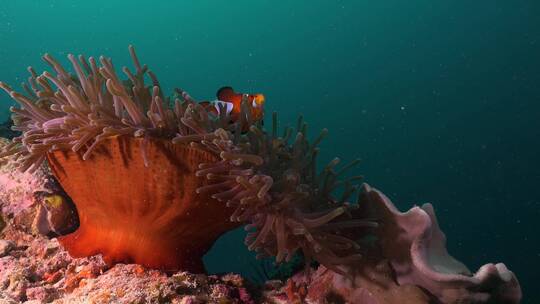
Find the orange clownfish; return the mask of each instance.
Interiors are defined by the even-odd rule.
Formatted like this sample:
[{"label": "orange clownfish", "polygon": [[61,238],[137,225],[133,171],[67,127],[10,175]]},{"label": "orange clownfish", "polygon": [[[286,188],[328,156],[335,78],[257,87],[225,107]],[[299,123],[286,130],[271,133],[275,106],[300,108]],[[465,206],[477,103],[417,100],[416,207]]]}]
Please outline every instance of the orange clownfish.
[{"label": "orange clownfish", "polygon": [[251,108],[251,115],[254,121],[258,121],[263,119],[263,109],[265,98],[263,94],[244,94],[235,92],[232,87],[226,86],[219,89],[216,94],[217,100],[210,102],[202,102],[207,110],[208,110],[218,115],[222,108],[230,115],[233,122],[238,120],[241,112],[241,104],[243,98],[247,98],[248,103]]}]

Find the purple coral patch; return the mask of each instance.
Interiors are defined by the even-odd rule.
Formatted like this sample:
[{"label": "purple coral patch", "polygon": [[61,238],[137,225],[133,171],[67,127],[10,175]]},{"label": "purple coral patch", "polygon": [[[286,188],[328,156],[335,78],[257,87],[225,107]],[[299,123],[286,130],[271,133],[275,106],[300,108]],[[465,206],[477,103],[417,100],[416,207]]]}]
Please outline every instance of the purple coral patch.
[{"label": "purple coral patch", "polygon": [[451,256],[446,249],[446,236],[440,229],[432,205],[427,203],[421,207],[414,207],[405,213],[400,212],[384,194],[366,184],[364,196],[364,201],[370,209],[377,214],[381,221],[381,225],[378,233],[384,256],[389,259],[394,270],[399,284],[413,284],[424,288],[444,303],[519,303],[522,295],[519,283],[515,275],[502,263],[483,265],[476,273],[472,274],[465,265]]}]

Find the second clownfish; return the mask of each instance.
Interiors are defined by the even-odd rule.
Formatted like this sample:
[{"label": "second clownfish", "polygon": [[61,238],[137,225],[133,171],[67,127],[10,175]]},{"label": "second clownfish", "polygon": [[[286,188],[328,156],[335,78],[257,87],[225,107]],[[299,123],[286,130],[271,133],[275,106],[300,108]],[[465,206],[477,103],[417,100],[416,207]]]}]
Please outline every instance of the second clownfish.
[{"label": "second clownfish", "polygon": [[208,110],[216,114],[218,114],[223,109],[230,115],[233,122],[237,121],[241,112],[241,105],[243,98],[246,98],[251,109],[251,115],[253,120],[257,121],[263,119],[263,109],[265,98],[263,94],[246,94],[235,92],[232,87],[226,86],[219,89],[216,94],[217,100],[210,102],[200,102]]}]

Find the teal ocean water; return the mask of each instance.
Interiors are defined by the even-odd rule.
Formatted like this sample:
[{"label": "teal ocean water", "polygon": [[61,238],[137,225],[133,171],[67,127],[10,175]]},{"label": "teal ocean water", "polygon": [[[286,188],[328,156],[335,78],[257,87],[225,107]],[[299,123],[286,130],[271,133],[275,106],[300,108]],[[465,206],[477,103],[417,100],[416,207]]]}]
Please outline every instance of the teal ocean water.
[{"label": "teal ocean water", "polygon": [[[278,111],[281,125],[294,122],[298,114],[304,114],[313,137],[323,128],[329,128],[329,136],[322,146],[321,163],[338,156],[346,161],[359,157],[364,160],[358,170],[371,185],[383,190],[402,211],[416,204],[433,203],[447,237],[450,252],[475,270],[484,263],[502,261],[518,276],[524,292],[524,303],[540,303],[540,220],[540,1],[467,1],[312,1],[3,1],[0,10],[0,80],[15,86],[27,77],[26,67],[30,65],[41,71],[46,66],[39,57],[47,52],[67,63],[65,56],[69,53],[112,57],[116,66],[131,65],[127,45],[134,44],[141,60],[157,74],[163,87],[169,92],[178,85],[197,99],[213,99],[218,87],[229,85],[241,92],[265,93],[267,113]],[[234,231],[221,238],[204,259],[209,272],[238,272],[253,277],[255,261],[243,244],[243,231]],[[7,119],[12,102],[3,91],[0,95],[0,121]]]}]

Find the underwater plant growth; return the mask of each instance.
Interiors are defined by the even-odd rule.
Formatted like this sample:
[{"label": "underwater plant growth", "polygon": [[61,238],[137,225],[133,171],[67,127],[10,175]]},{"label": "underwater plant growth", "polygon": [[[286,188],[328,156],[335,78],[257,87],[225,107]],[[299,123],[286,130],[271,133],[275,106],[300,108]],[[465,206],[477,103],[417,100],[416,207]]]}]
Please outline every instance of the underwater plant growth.
[{"label": "underwater plant growth", "polygon": [[[353,264],[361,259],[361,248],[356,240],[345,236],[344,231],[353,229],[357,232],[378,226],[373,221],[363,218],[354,218],[350,210],[357,206],[353,195],[359,187],[360,176],[340,180],[345,171],[355,165],[357,160],[336,170],[339,160],[335,159],[319,172],[316,166],[319,143],[326,134],[326,129],[311,143],[307,138],[307,125],[300,116],[296,128],[285,128],[282,134],[278,134],[277,115],[273,114],[271,131],[262,128],[262,102],[244,94],[241,102],[234,111],[229,111],[225,102],[197,102],[183,90],[177,88],[175,97],[165,97],[155,74],[139,61],[131,45],[129,49],[136,71],[123,67],[127,80],[121,80],[109,58],[94,59],[69,55],[75,74],[70,73],[48,54],[42,57],[54,69],[54,74],[46,71],[39,75],[31,67],[27,85],[23,84],[24,95],[0,81],[0,87],[20,104],[20,108],[11,107],[15,131],[23,132],[1,153],[0,157],[14,155],[21,170],[36,171],[46,160],[53,173],[76,206],[79,214],[80,226],[76,232],[58,238],[73,256],[86,256],[101,253],[109,263],[132,262],[167,270],[184,269],[194,271],[204,271],[200,258],[219,235],[241,224],[247,223],[246,245],[261,257],[272,256],[279,262],[291,260],[298,251],[302,253],[307,263],[314,260],[337,272],[345,273],[340,266]],[[338,198],[334,194],[340,186],[342,190]],[[148,77],[152,85],[144,84]]]}]

